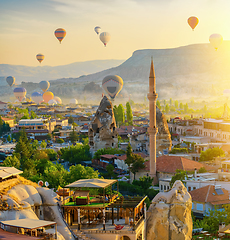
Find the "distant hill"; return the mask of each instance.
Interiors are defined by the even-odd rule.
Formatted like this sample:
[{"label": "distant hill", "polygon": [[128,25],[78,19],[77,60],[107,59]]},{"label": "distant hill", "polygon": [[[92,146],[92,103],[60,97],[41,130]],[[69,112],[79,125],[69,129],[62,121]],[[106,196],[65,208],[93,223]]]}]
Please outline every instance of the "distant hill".
[{"label": "distant hill", "polygon": [[[187,99],[192,97],[197,98],[205,98],[213,96],[220,96],[224,89],[230,89],[230,41],[224,41],[221,47],[216,52],[210,44],[197,44],[169,49],[153,49],[139,50],[135,51],[129,59],[117,66],[109,67],[108,69],[76,78],[72,77],[70,78],[66,75],[65,77],[50,81],[51,85],[50,90],[60,97],[83,99],[92,99],[96,96],[91,94],[87,97],[83,91],[85,86],[91,82],[101,85],[101,82],[104,77],[111,74],[116,74],[122,77],[124,81],[124,86],[118,98],[127,98],[131,96],[131,99],[137,99],[138,97],[143,101],[148,91],[148,79],[150,67],[151,57],[153,57],[156,75],[157,91],[160,99],[167,99],[171,98],[178,99]],[[39,89],[37,84],[27,83],[21,84],[28,89],[29,95],[33,91]],[[62,66],[54,67],[57,72],[62,72]],[[97,96],[101,99],[101,91]],[[47,67],[36,67],[42,69]],[[54,79],[55,74],[50,79]],[[53,75],[50,71],[49,76]]]},{"label": "distant hill", "polygon": [[76,62],[71,64],[52,67],[53,66],[43,66],[43,62],[40,66],[34,67],[24,66],[20,65],[16,65],[0,64],[0,77],[15,76],[17,83],[26,82],[32,82],[37,83],[43,80],[53,80],[63,78],[76,78],[81,76],[90,74],[94,73],[113,67],[120,65],[125,60],[93,60],[95,61]]}]

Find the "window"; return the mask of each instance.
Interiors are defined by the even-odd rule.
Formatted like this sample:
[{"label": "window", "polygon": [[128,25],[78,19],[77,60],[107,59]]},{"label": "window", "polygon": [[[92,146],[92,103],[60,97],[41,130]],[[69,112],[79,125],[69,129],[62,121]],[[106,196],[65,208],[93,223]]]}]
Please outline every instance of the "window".
[{"label": "window", "polygon": [[191,191],[191,187],[188,187],[188,191]]},{"label": "window", "polygon": [[163,185],[161,185],[161,190],[163,190]]},{"label": "window", "polygon": [[201,204],[197,203],[196,205],[197,207],[198,212],[199,211],[203,211],[203,204]]},{"label": "window", "polygon": [[164,184],[164,190],[166,190],[166,186]]},{"label": "window", "polygon": [[195,188],[197,187],[193,187],[193,190],[197,189]]}]

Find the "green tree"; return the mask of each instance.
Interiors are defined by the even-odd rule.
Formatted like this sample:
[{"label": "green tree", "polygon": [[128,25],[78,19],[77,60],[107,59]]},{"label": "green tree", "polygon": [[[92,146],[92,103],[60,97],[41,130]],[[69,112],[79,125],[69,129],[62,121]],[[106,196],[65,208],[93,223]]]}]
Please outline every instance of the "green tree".
[{"label": "green tree", "polygon": [[108,178],[110,178],[111,179],[114,175],[114,166],[112,164],[108,164],[106,167],[107,174]]},{"label": "green tree", "polygon": [[126,157],[125,162],[130,168],[130,166],[133,162],[132,153],[132,149],[130,143],[129,143],[126,150]]},{"label": "green tree", "polygon": [[161,109],[160,101],[158,99],[156,103],[156,104],[159,109]]},{"label": "green tree", "polygon": [[30,113],[30,119],[34,119],[38,117],[37,116],[34,111],[31,110]]},{"label": "green tree", "polygon": [[90,150],[89,146],[88,144],[84,145],[80,143],[77,143],[75,146],[71,145],[70,147],[62,149],[62,158],[66,161],[70,163],[79,164],[83,161],[87,161],[91,160],[91,155],[89,150]]},{"label": "green tree", "polygon": [[166,104],[165,109],[165,110],[166,115],[169,111],[169,106],[170,105]]},{"label": "green tree", "polygon": [[118,109],[116,105],[114,105],[113,110],[114,115],[116,123],[118,123]]},{"label": "green tree", "polygon": [[170,106],[172,106],[173,102],[172,98],[170,98]]},{"label": "green tree", "polygon": [[185,183],[184,181],[187,176],[187,172],[183,170],[177,169],[176,172],[176,174],[171,178],[170,185],[172,187],[175,181],[178,180],[182,181],[184,185]]},{"label": "green tree", "polygon": [[68,119],[68,123],[71,124],[74,122],[74,119],[71,115]]},{"label": "green tree", "polygon": [[65,142],[64,141],[62,138],[58,138],[56,141],[56,142],[61,144]]},{"label": "green tree", "polygon": [[153,178],[146,176],[142,176],[144,177],[140,177],[139,180],[135,180],[131,183],[134,185],[141,187],[141,190],[142,188],[145,192],[146,191],[151,187],[153,182]]},{"label": "green tree", "polygon": [[134,174],[134,179],[135,181],[135,176],[138,171],[145,168],[144,162],[145,162],[143,158],[140,155],[136,154],[132,154],[132,157],[133,161],[130,167],[130,171]]},{"label": "green tree", "polygon": [[164,106],[166,106],[166,100],[163,100]]},{"label": "green tree", "polygon": [[94,169],[90,167],[84,167],[83,165],[79,164],[75,166],[71,166],[69,170],[68,178],[68,182],[72,182],[76,181],[80,179],[88,179],[99,178],[99,173],[98,171],[94,171]]},{"label": "green tree", "polygon": [[10,167],[16,167],[14,168],[20,169],[20,164],[21,166],[20,160],[14,155],[10,156],[8,156],[3,162],[3,166]]},{"label": "green tree", "polygon": [[11,142],[11,136],[9,134],[7,137],[7,141],[10,142]]},{"label": "green tree", "polygon": [[40,145],[42,149],[46,149],[47,143],[43,140]]},{"label": "green tree", "polygon": [[178,108],[183,109],[183,103],[180,103],[180,107]]},{"label": "green tree", "polygon": [[118,115],[118,119],[116,120],[118,120],[118,124],[121,125],[125,122],[125,116],[124,109],[122,104],[119,104],[117,111]]},{"label": "green tree", "polygon": [[188,103],[184,104],[184,113],[188,113],[188,104],[186,104]]},{"label": "green tree", "polygon": [[123,154],[124,152],[124,151],[117,148],[105,148],[101,149],[98,149],[100,150],[96,151],[93,157],[95,159],[100,159],[100,156],[103,155],[108,154],[112,155],[117,154]]},{"label": "green tree", "polygon": [[52,149],[46,149],[46,152],[48,156],[50,161],[57,161],[57,155],[58,155],[56,151]]},{"label": "green tree", "polygon": [[210,149],[212,148],[210,148],[205,151],[202,151],[200,155],[200,161],[210,161],[214,159],[216,157],[220,157],[218,156],[222,157],[225,156],[225,152],[220,148],[216,147],[214,148]]},{"label": "green tree", "polygon": [[48,139],[46,140],[51,140],[52,138],[52,136],[49,132],[46,137]]},{"label": "green tree", "polygon": [[177,110],[178,108],[178,102],[179,101],[175,100],[174,105]]},{"label": "green tree", "polygon": [[126,105],[126,115],[128,123],[128,125],[133,125],[133,116],[131,107],[129,102],[127,102]]},{"label": "green tree", "polygon": [[71,133],[69,134],[69,138],[71,142],[72,143],[76,142],[78,140],[78,136],[74,129],[74,126],[73,129]]}]

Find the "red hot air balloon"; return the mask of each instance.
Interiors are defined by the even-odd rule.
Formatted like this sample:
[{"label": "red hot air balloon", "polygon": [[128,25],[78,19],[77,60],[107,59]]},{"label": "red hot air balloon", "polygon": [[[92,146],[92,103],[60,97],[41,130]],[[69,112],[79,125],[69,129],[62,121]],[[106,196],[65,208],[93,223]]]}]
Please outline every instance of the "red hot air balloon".
[{"label": "red hot air balloon", "polygon": [[189,17],[188,20],[187,19],[189,25],[192,29],[193,31],[199,22],[199,19],[197,17],[193,16],[191,17]]},{"label": "red hot air balloon", "polygon": [[56,29],[54,33],[56,37],[59,41],[61,44],[61,42],[66,35],[66,31],[62,28],[57,28],[59,29]]}]

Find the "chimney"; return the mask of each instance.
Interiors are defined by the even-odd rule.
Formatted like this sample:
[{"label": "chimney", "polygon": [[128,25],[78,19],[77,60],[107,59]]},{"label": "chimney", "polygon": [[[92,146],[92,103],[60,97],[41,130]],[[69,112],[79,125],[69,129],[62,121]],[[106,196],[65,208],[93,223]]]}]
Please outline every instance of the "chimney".
[{"label": "chimney", "polygon": [[196,181],[197,175],[197,169],[195,168],[194,177]]}]

